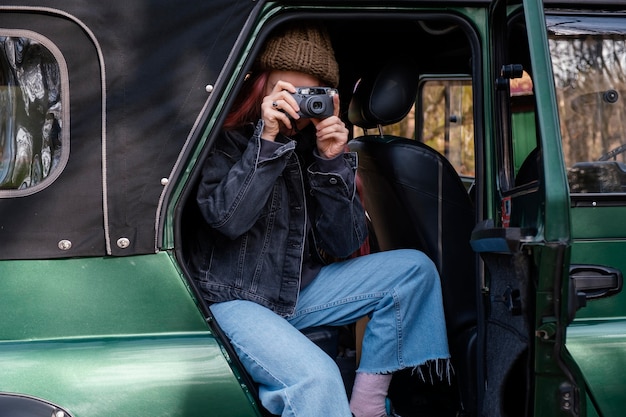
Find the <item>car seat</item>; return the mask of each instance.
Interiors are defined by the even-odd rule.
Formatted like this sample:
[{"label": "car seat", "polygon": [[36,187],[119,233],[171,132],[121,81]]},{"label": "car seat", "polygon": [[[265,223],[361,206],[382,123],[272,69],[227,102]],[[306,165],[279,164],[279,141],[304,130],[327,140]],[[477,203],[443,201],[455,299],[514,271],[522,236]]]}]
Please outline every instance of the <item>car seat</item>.
[{"label": "car seat", "polygon": [[[380,251],[402,248],[413,248],[421,250],[433,260],[440,274],[450,349],[461,403],[459,415],[476,415],[476,386],[477,304],[478,292],[475,255],[470,246],[470,236],[475,223],[475,210],[466,189],[454,168],[444,156],[428,146],[415,140],[383,134],[382,127],[398,122],[406,116],[415,102],[418,85],[418,71],[411,63],[395,62],[385,66],[379,71],[363,77],[355,89],[349,108],[349,121],[364,130],[364,135],[349,141],[349,147],[358,154],[358,173],[363,185],[364,205],[371,220]],[[369,135],[366,131],[375,127],[379,134]]]}]

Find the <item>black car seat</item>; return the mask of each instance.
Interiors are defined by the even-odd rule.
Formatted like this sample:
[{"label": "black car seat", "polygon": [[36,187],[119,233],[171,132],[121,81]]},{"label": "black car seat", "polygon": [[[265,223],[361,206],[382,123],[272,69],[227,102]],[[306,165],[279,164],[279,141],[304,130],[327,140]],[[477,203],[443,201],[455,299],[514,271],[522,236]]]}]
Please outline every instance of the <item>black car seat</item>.
[{"label": "black car seat", "polygon": [[[356,87],[349,109],[349,122],[364,129],[365,134],[350,141],[348,146],[358,154],[358,174],[362,180],[364,204],[370,218],[380,250],[390,250],[400,248],[413,248],[421,250],[433,260],[440,272],[450,350],[461,402],[461,415],[475,415],[476,409],[477,280],[475,255],[470,246],[470,236],[475,223],[475,210],[466,189],[454,168],[444,156],[428,146],[415,140],[382,134],[382,127],[398,122],[406,116],[415,102],[418,85],[418,73],[413,65],[405,63],[391,63],[372,75],[362,78]],[[378,134],[368,135],[367,129],[378,129]]]}]

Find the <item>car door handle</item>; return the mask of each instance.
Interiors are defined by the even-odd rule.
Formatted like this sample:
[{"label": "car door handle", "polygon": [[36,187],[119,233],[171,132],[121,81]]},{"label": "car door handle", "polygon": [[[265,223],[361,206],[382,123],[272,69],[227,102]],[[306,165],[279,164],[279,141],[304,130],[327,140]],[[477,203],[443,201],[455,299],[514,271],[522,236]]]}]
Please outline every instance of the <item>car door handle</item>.
[{"label": "car door handle", "polygon": [[622,290],[623,284],[623,277],[622,272],[618,269],[611,267],[599,265],[594,265],[572,264],[570,267],[570,279],[576,294],[584,293],[587,300],[597,299],[610,296],[618,293]]}]

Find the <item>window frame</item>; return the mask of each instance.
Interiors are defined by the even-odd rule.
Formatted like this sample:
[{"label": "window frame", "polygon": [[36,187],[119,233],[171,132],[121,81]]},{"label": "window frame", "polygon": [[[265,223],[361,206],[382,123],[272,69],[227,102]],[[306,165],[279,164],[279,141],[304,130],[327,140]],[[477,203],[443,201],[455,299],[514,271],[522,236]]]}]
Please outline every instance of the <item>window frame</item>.
[{"label": "window frame", "polygon": [[50,171],[49,175],[36,184],[23,189],[0,188],[0,199],[3,199],[28,196],[39,192],[54,183],[64,170],[69,159],[70,151],[70,107],[69,76],[68,65],[63,55],[58,47],[47,37],[37,32],[26,29],[16,29],[0,28],[0,37],[7,38],[25,38],[36,42],[46,49],[54,58],[58,66],[59,74],[61,112],[61,122],[62,124],[60,132],[61,148],[61,154],[55,169]]}]

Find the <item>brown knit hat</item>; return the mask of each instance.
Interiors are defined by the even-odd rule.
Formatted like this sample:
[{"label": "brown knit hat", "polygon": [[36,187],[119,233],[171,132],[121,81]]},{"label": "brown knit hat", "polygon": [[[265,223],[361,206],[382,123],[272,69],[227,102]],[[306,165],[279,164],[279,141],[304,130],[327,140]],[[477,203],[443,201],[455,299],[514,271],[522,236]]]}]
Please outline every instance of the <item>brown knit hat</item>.
[{"label": "brown knit hat", "polygon": [[271,70],[294,71],[305,73],[313,76],[332,87],[337,87],[339,79],[339,72],[329,35],[325,29],[306,23],[288,25],[275,33],[267,41],[263,51],[256,61],[257,67],[262,70]]}]

